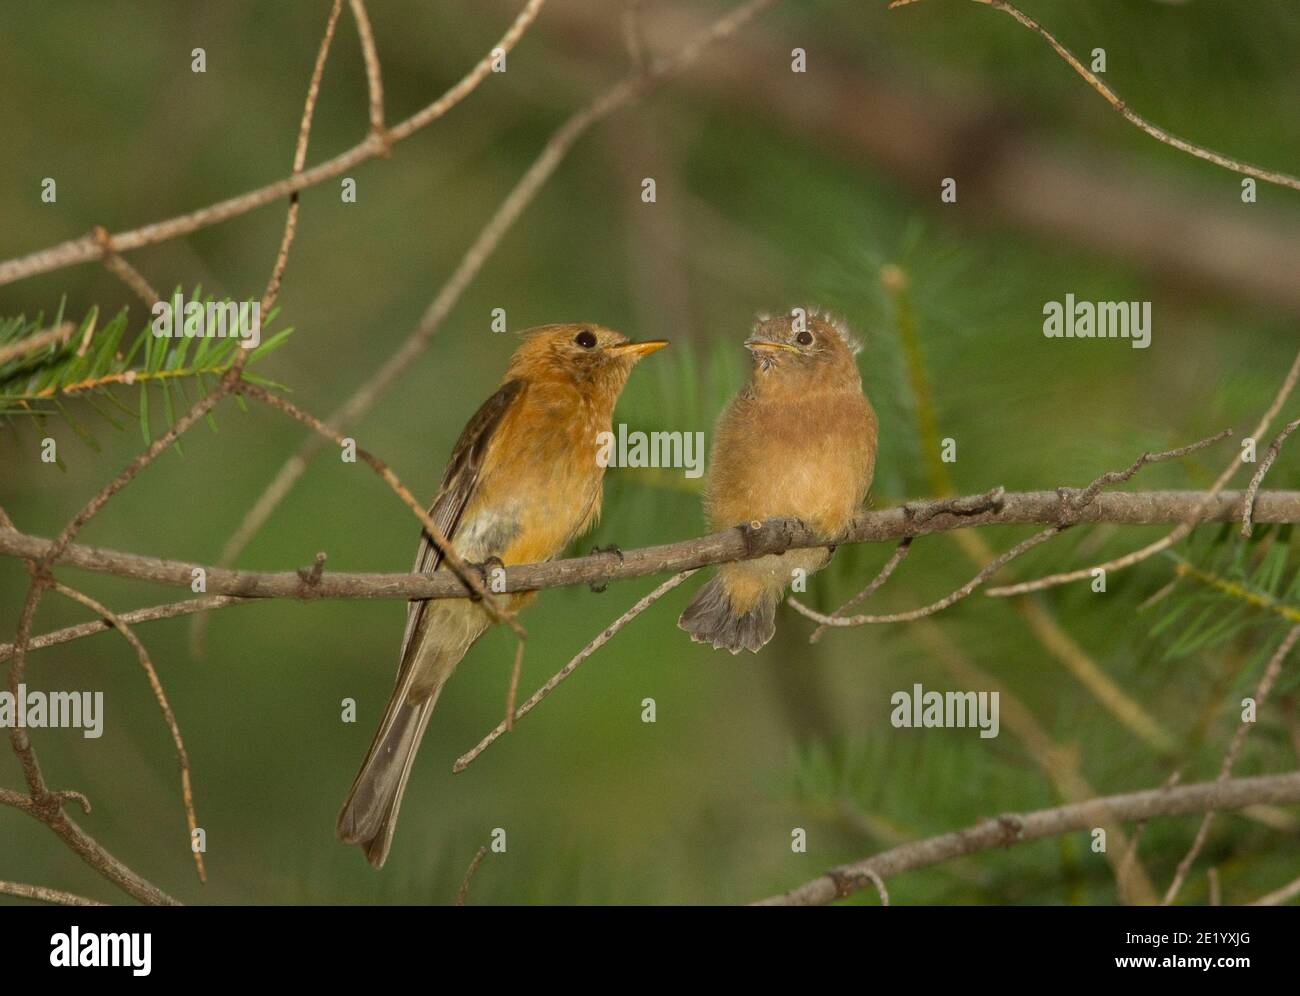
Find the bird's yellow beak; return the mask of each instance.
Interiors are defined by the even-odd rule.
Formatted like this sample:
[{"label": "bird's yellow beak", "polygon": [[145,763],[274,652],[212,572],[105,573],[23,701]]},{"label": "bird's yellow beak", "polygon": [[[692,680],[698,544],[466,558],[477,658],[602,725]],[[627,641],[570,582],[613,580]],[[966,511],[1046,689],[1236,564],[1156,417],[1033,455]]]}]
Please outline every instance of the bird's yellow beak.
[{"label": "bird's yellow beak", "polygon": [[657,351],[669,345],[668,340],[650,340],[638,342],[630,342],[610,347],[608,351],[618,355],[629,354],[638,359]]},{"label": "bird's yellow beak", "polygon": [[751,338],[744,341],[744,346],[751,351],[773,351],[782,350],[798,352],[797,348],[789,344],[774,341]]}]

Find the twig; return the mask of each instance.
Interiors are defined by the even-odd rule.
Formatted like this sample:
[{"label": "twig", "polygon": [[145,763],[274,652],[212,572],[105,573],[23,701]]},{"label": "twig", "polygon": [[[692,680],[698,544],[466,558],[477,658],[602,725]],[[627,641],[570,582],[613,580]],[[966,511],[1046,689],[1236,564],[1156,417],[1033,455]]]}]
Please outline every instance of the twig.
[{"label": "twig", "polygon": [[783,894],[759,901],[757,905],[825,905],[860,890],[870,883],[869,870],[885,880],[909,870],[933,865],[960,856],[1094,827],[1105,816],[1120,820],[1147,820],[1213,810],[1234,810],[1257,804],[1280,804],[1300,802],[1300,771],[1285,774],[1218,781],[1114,795],[1021,814],[1005,814],[956,831],[895,847],[865,860],[838,867]]},{"label": "twig", "polygon": [[[1206,492],[1202,503],[1198,503],[1178,525],[1162,538],[1140,549],[1100,565],[1067,572],[1058,573],[1034,580],[987,590],[986,595],[993,597],[1006,597],[1043,589],[1090,577],[1098,570],[1112,573],[1140,562],[1170,547],[1188,535],[1200,519],[1201,512],[1212,503],[1243,461],[1243,454],[1239,452]],[[1258,439],[1267,429],[1285,403],[1300,376],[1300,352],[1298,352],[1273,401],[1251,434],[1251,438]]]},{"label": "twig", "polygon": [[101,846],[60,808],[65,801],[77,801],[87,813],[91,810],[89,803],[81,793],[66,791],[46,792],[39,800],[14,791],[0,788],[0,804],[12,806],[45,824],[76,854],[109,881],[143,903],[154,905],[180,905],[176,900],[137,874]]},{"label": "twig", "polygon": [[[834,618],[840,618],[845,611],[868,597],[883,585],[911,550],[912,537],[906,537],[900,541],[893,554],[873,580],[861,591],[843,604],[830,615]],[[809,643],[817,643],[828,627],[824,624],[819,624],[809,638]]]},{"label": "twig", "polygon": [[1124,470],[1106,472],[1098,477],[1079,493],[1070,497],[1068,502],[1072,511],[1077,511],[1091,503],[1104,487],[1112,484],[1126,482],[1134,477],[1146,465],[1182,458],[1232,436],[1233,430],[1228,427],[1219,433],[1188,445],[1156,453],[1144,452]]},{"label": "twig", "polygon": [[[179,602],[162,604],[121,613],[117,617],[127,624],[133,624],[177,617],[239,604],[243,604],[256,600],[222,595],[206,595],[201,597]],[[105,619],[98,619],[45,633],[30,638],[27,645],[29,651],[48,647],[79,639],[112,629],[113,625]],[[0,644],[0,663],[12,657],[15,649],[13,643]]]},{"label": "twig", "polygon": [[838,627],[849,627],[867,624],[885,624],[912,621],[934,614],[965,598],[1010,561],[1063,531],[1068,526],[1053,526],[1035,534],[998,556],[961,587],[929,605],[905,612],[883,615],[859,615],[846,617],[819,613],[792,597],[787,599],[788,603],[803,615],[825,626]]},{"label": "twig", "polygon": [[459,103],[491,74],[498,53],[507,54],[512,51],[539,14],[545,0],[528,0],[515,19],[495,45],[489,50],[463,78],[443,95],[420,111],[389,129],[386,134],[389,141],[395,143],[409,136],[442,116]]},{"label": "twig", "polygon": [[480,846],[468,867],[457,892],[454,906],[465,906],[471,881],[487,852],[487,846]]},{"label": "twig", "polygon": [[863,873],[866,878],[875,886],[882,906],[888,907],[890,904],[889,895],[884,880],[874,870],[866,869]]},{"label": "twig", "polygon": [[367,79],[369,102],[369,115],[371,132],[384,137],[384,110],[382,76],[378,54],[371,26],[363,0],[349,0],[361,44]]},{"label": "twig", "polygon": [[92,236],[99,245],[101,252],[101,260],[109,271],[116,276],[143,301],[147,308],[151,309],[159,300],[159,295],[145,277],[116,251],[110,233],[102,226],[97,225],[92,230]]},{"label": "twig", "polygon": [[[1300,625],[1291,628],[1264,670],[1254,695],[1256,714],[1262,709],[1288,655],[1300,639]],[[1207,812],[1201,822],[1191,847],[1178,866],[1175,875],[1162,899],[1162,905],[1168,906],[1174,901],[1208,836],[1213,816],[1213,812]],[[1222,761],[1218,778],[1219,782],[1227,781],[1240,754],[1246,737],[1253,723],[1240,722],[1231,741],[1229,748]]]},{"label": "twig", "polygon": [[[236,217],[338,176],[357,165],[383,154],[390,145],[408,137],[440,117],[466,97],[490,73],[491,56],[478,64],[469,74],[433,103],[387,131],[383,136],[372,133],[352,148],[316,166],[256,189],[182,215],[112,235],[112,241],[117,251],[124,252],[170,240]],[[98,258],[101,247],[92,235],[63,242],[36,252],[0,263],[0,285]],[[510,50],[533,21],[545,0],[529,0],[495,48]]]},{"label": "twig", "polygon": [[63,906],[105,906],[105,903],[68,892],[43,886],[5,881],[0,881],[0,894],[9,895]]},{"label": "twig", "polygon": [[509,684],[506,702],[505,721],[507,732],[513,731],[515,709],[518,687],[521,675],[524,652],[524,643],[521,639],[517,644]]},{"label": "twig", "polygon": [[1249,538],[1253,531],[1251,519],[1255,498],[1265,476],[1275,461],[1286,439],[1300,424],[1300,417],[1285,426],[1272,442],[1265,453],[1255,474],[1252,478],[1246,491],[1246,497],[1243,503],[1241,536]]},{"label": "twig", "polygon": [[[89,608],[122,634],[135,651],[173,739],[181,772],[182,799],[189,831],[189,839],[192,844],[198,824],[194,807],[190,763],[179,726],[156,670],[144,645],[125,621],[101,603],[87,595],[57,582],[51,582],[51,589]],[[190,847],[200,881],[206,883],[206,874],[202,853]]]},{"label": "twig", "polygon": [[[342,0],[334,0],[310,79],[296,143],[291,175],[300,175],[304,168],[316,103],[318,99],[321,81],[341,9]],[[291,247],[295,238],[299,211],[299,191],[294,191],[291,195],[284,228],[276,258],[261,301],[261,314],[269,314],[278,296]]]},{"label": "twig", "polygon": [[[1067,64],[1097,92],[1125,119],[1151,137],[1178,150],[1232,171],[1300,191],[1300,179],[1283,173],[1254,166],[1191,143],[1153,124],[1135,112],[1051,34],[1034,20],[1006,0],[972,0],[977,3],[1005,13],[1044,39]],[[920,0],[891,0],[890,9],[910,5]]]},{"label": "twig", "polygon": [[[692,575],[695,570],[686,570],[675,575],[664,582],[638,601],[590,642],[512,714],[516,722],[530,711],[584,661],[614,636],[620,629],[670,590]],[[507,723],[503,720],[472,749],[457,759],[452,770],[457,773],[462,771],[488,747],[507,731]]]}]

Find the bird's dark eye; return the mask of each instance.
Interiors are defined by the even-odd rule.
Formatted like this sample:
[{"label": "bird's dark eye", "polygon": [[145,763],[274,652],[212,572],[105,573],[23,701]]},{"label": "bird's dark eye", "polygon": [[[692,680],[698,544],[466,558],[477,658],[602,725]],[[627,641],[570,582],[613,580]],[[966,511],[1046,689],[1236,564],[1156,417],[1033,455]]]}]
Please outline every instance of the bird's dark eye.
[{"label": "bird's dark eye", "polygon": [[597,343],[597,339],[594,333],[589,330],[584,329],[576,335],[574,342],[581,347],[589,349],[594,347]]},{"label": "bird's dark eye", "polygon": [[805,330],[799,333],[796,337],[797,344],[805,346],[810,345],[813,341],[813,336],[809,331]]}]

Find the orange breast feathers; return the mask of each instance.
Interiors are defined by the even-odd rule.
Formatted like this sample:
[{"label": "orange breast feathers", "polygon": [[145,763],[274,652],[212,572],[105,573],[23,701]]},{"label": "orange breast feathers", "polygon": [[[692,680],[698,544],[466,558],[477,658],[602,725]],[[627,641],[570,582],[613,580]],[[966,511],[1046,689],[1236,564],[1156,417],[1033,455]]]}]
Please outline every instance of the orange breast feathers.
[{"label": "orange breast feathers", "polygon": [[491,552],[506,564],[541,562],[558,555],[572,539],[592,526],[599,516],[604,468],[597,464],[597,433],[610,430],[610,414],[597,412],[572,385],[560,383],[531,383],[503,419],[486,453],[479,487],[466,512],[466,518],[502,517],[514,526],[503,549]]},{"label": "orange breast feathers", "polygon": [[755,519],[797,517],[827,537],[843,529],[862,507],[873,476],[877,442],[877,420],[871,405],[859,390],[818,393],[802,397],[797,404],[742,393],[724,410],[716,426],[705,499],[706,512],[713,528],[722,529]]}]

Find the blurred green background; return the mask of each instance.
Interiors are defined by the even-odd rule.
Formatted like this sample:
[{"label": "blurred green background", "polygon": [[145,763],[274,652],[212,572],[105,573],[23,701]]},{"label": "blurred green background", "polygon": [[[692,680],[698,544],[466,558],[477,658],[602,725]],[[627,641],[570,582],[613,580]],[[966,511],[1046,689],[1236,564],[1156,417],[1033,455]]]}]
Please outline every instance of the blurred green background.
[{"label": "blurred green background", "polygon": [[[489,330],[491,309],[506,308],[511,331],[550,321],[595,321],[674,344],[636,370],[615,418],[634,429],[705,430],[746,375],[742,340],[755,313],[817,303],[841,315],[866,342],[861,371],[882,423],[874,506],[937,493],[923,416],[959,446],[948,473],[957,492],[1078,486],[1148,450],[1184,444],[1227,427],[1249,433],[1300,343],[1300,197],[1265,183],[1246,205],[1239,176],[1173,151],[1128,126],[1039,40],[1003,14],[955,0],[887,12],[883,3],[788,0],[669,84],[589,132],[500,245],[427,350],[352,432],[422,496],[431,495],[462,424],[497,383],[514,340]],[[1173,561],[1160,557],[1110,579],[1106,595],[1068,586],[1021,605],[976,595],[924,624],[834,631],[809,646],[812,623],[782,608],[777,639],[755,658],[693,646],[674,624],[697,578],[647,611],[460,776],[450,764],[501,718],[514,644],[507,632],[483,637],[445,691],[419,757],[389,863],[378,875],[333,836],[334,818],[390,690],[405,606],[394,602],[279,602],[230,608],[212,616],[206,655],[192,655],[186,618],[141,625],[187,740],[210,883],[194,880],[171,741],[129,646],[111,633],[31,654],[29,687],[105,691],[106,735],[40,730],[33,737],[52,785],[84,791],[96,807],[81,823],[117,856],[183,901],[215,903],[450,903],[475,849],[504,827],[509,850],[487,857],[471,884],[470,903],[734,903],[785,890],[837,863],[1006,811],[1055,805],[1068,795],[1006,718],[1012,695],[1054,746],[1049,755],[1101,794],[1214,777],[1244,695],[1286,623],[1277,614],[1236,607],[1185,582],[1153,608],[1138,607],[1173,578]],[[0,1],[0,257],[18,256],[103,225],[115,231],[181,213],[286,175],[327,2]],[[294,401],[324,417],[396,349],[499,202],[564,118],[628,70],[620,3],[551,0],[507,66],[443,119],[355,171],[357,203],[341,203],[338,180],[307,191],[280,302],[294,336],[258,370],[291,387]],[[1025,0],[1024,7],[1082,56],[1104,47],[1107,81],[1138,112],[1186,139],[1286,173],[1300,169],[1300,9],[1286,0],[1074,3]],[[303,433],[274,412],[227,403],[97,516],[83,542],[210,564]],[[419,531],[411,515],[363,464],[343,464],[326,452],[238,560],[247,569],[296,568],[324,549],[335,570],[406,570]],[[101,453],[59,421],[15,420],[0,433],[0,502],[22,530],[50,537],[142,446],[136,425],[118,432],[83,406]],[[1116,903],[1115,874],[1079,833],[916,871],[889,883],[895,903]],[[392,122],[433,100],[495,43],[519,3],[388,1],[370,4]],[[284,225],[278,205],[129,256],[152,283],[244,298],[260,296]],[[1298,812],[1221,815],[1182,899],[1207,901],[1206,868],[1217,867],[1225,902],[1250,900],[1297,875]],[[680,472],[611,470],[601,526],[574,547],[651,545],[701,533],[698,496]],[[659,579],[545,592],[531,611],[521,694],[530,692]],[[0,316],[129,312],[142,327],[142,305],[102,267],[85,265],[0,287]],[[308,162],[320,162],[364,136],[367,88],[355,30],[345,9],[324,78]],[[0,808],[0,877],[122,899],[31,818]],[[937,690],[1002,688],[1002,734],[891,728],[889,695],[916,682]],[[1042,305],[1069,293],[1080,299],[1152,301],[1153,345],[1043,338]],[[886,612],[929,603],[976,572],[970,549],[942,535],[925,539],[869,607]],[[1134,548],[1160,529],[1076,529],[1018,561],[1003,577],[1027,578]],[[1238,774],[1293,768],[1297,750],[1295,663],[1247,743]],[[1268,555],[1294,573],[1288,533],[1266,529],[1249,549],[1211,531],[1178,553],[1225,574]],[[863,587],[891,551],[866,545],[841,549],[806,598],[827,611]],[[643,3],[644,44],[665,54],[725,3]],[[1196,829],[1186,818],[1153,823],[1141,841],[1140,862],[1161,893]],[[1132,487],[1205,487],[1231,456],[1233,442],[1144,472]],[[69,570],[68,580],[120,611],[188,594]],[[1078,679],[1091,666],[1152,723],[1145,738]],[[27,582],[21,563],[0,560],[0,620],[9,639]],[[37,632],[85,619],[82,608],[47,594]],[[1268,486],[1300,487],[1294,454],[1283,454]],[[66,470],[39,461],[44,434],[56,437]],[[1031,531],[1006,528],[981,537],[1002,550]],[[3,750],[0,785],[21,786],[19,765]],[[905,292],[881,285],[887,264],[902,268]],[[958,179],[958,203],[939,203],[942,177]],[[791,48],[807,49],[808,73],[790,72]],[[58,179],[57,204],[38,198],[45,176]],[[344,697],[359,704],[357,724],[339,722]],[[193,47],[207,49],[207,73],[190,72]],[[791,853],[794,827],[807,829],[807,853]],[[645,176],[657,179],[657,203],[639,198]],[[645,697],[657,701],[657,723],[640,721]]]}]

